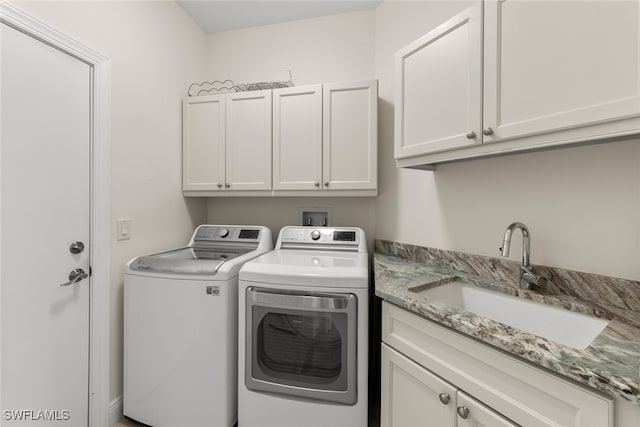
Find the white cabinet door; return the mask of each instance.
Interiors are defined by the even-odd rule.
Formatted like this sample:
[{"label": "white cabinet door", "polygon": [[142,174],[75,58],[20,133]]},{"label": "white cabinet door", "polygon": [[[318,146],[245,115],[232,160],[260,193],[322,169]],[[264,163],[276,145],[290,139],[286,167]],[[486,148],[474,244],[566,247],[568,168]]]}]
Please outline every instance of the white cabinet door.
[{"label": "white cabinet door", "polygon": [[272,103],[271,90],[226,94],[226,176],[225,187],[229,190],[266,190],[271,189],[271,162],[272,138],[271,134],[272,126]]},{"label": "white cabinet door", "polygon": [[323,84],[323,188],[330,190],[377,190],[377,81],[366,81],[328,84]]},{"label": "white cabinet door", "polygon": [[300,87],[273,90],[273,189],[278,190],[319,190],[322,182],[322,85],[311,85]]},{"label": "white cabinet door", "polygon": [[183,99],[183,191],[216,191],[224,189],[225,175],[225,95],[210,95]]},{"label": "white cabinet door", "polygon": [[440,427],[455,426],[456,414],[456,388],[431,373],[424,368],[383,343],[381,358],[382,373],[381,378],[381,427]]},{"label": "white cabinet door", "polygon": [[481,143],[482,63],[482,3],[478,2],[471,7],[397,52],[396,57],[395,156],[401,158],[463,147]]},{"label": "white cabinet door", "polygon": [[536,1],[492,0],[485,2],[484,49],[484,127],[492,129],[493,133],[484,137],[484,143],[519,137],[542,134],[636,116],[640,114],[640,51],[638,43],[639,17],[639,1]]},{"label": "white cabinet door", "polygon": [[458,413],[457,427],[518,427],[519,425],[514,423],[462,391],[457,391],[457,415]]}]

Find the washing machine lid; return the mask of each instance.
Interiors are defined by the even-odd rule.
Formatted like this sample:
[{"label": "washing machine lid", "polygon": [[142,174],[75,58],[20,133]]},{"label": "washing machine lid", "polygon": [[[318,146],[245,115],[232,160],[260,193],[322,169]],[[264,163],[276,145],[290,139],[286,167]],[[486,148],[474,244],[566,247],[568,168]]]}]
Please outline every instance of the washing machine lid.
[{"label": "washing machine lid", "polygon": [[318,286],[336,288],[368,288],[368,255],[364,253],[354,253],[335,251],[319,251],[280,249],[271,251],[246,263],[240,271],[239,279],[264,284],[302,286]]},{"label": "washing machine lid", "polygon": [[225,262],[244,254],[251,252],[254,248],[224,247],[220,246],[210,247],[202,246],[195,246],[139,257],[130,263],[130,269],[139,271],[198,275],[215,274]]}]

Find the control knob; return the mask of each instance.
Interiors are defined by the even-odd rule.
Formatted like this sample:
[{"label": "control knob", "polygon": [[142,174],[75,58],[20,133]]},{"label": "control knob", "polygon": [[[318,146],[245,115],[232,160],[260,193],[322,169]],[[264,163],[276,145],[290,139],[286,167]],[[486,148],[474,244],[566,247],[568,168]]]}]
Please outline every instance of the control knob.
[{"label": "control knob", "polygon": [[229,230],[225,228],[224,228],[220,230],[220,237],[222,238],[226,238],[229,234]]},{"label": "control knob", "polygon": [[315,241],[319,240],[321,236],[321,233],[317,230],[313,230],[310,235],[311,239]]}]

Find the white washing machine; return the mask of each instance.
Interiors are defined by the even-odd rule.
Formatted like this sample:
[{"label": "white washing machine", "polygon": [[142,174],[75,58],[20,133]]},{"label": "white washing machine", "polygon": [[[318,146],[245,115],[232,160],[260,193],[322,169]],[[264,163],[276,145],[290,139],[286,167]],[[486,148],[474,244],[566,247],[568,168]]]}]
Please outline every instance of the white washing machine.
[{"label": "white washing machine", "polygon": [[369,272],[365,233],[360,228],[332,228],[286,227],[281,230],[274,250],[245,264],[239,275],[238,427],[366,427],[368,420],[368,330]]},{"label": "white washing machine", "polygon": [[232,427],[237,420],[237,337],[238,273],[244,263],[273,249],[271,230],[257,226],[235,226],[201,225],[195,231],[187,247],[157,254],[135,258],[126,265],[124,279],[124,388],[123,403],[124,415],[145,424],[157,427],[195,426]]}]

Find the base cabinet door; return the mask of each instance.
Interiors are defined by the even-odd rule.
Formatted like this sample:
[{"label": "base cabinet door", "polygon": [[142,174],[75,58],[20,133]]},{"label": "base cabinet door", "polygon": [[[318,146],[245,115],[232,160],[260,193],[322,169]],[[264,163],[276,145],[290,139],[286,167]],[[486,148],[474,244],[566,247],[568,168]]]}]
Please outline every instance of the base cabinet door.
[{"label": "base cabinet door", "polygon": [[454,386],[385,344],[382,344],[382,394],[381,427],[517,427],[518,425]]},{"label": "base cabinet door", "polygon": [[512,422],[498,413],[467,394],[462,391],[457,391],[457,414],[458,418],[457,423],[457,427],[517,427],[519,425]]},{"label": "base cabinet door", "polygon": [[381,427],[454,427],[456,421],[455,388],[416,363],[386,345],[382,343],[382,375],[381,379],[382,387]]}]

